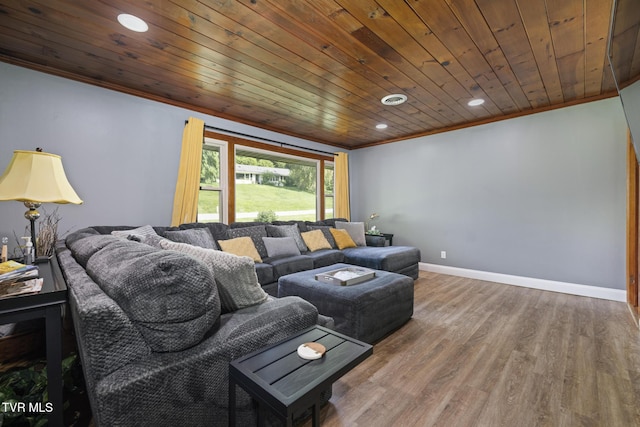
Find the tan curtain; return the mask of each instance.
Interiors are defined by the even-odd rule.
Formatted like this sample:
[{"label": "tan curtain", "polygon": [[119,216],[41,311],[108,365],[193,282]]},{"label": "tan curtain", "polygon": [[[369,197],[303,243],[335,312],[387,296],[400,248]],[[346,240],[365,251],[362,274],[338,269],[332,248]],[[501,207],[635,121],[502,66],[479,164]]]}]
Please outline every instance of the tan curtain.
[{"label": "tan curtain", "polygon": [[344,218],[350,221],[349,185],[348,154],[344,152],[339,152],[334,156],[335,170],[334,195],[334,201],[335,205],[334,210],[334,218]]},{"label": "tan curtain", "polygon": [[185,223],[195,222],[197,217],[198,199],[201,171],[201,163],[204,135],[204,121],[196,118],[190,117],[184,129],[183,134],[181,154],[177,181],[175,193],[171,225],[175,226]]}]

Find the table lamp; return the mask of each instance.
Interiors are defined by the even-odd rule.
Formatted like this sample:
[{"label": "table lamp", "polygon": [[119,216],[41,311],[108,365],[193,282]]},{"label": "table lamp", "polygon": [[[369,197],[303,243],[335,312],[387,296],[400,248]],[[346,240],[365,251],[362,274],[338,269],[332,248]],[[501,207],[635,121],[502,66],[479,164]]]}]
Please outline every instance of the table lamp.
[{"label": "table lamp", "polygon": [[54,154],[43,152],[41,148],[37,148],[36,151],[15,150],[9,165],[0,178],[0,201],[14,200],[23,202],[28,209],[24,217],[31,222],[31,237],[34,247],[36,258],[37,256],[37,246],[35,228],[35,221],[39,218],[40,214],[37,210],[42,203],[51,203],[64,204],[68,203],[79,204],[83,203],[69,183],[65,174],[60,156]]}]

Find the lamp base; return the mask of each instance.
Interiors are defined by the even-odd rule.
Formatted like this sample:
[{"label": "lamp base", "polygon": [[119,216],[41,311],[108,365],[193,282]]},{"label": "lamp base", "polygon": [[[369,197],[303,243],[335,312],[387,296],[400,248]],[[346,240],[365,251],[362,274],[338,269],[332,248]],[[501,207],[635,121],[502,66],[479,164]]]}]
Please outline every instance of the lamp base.
[{"label": "lamp base", "polygon": [[24,204],[29,210],[24,214],[25,218],[30,221],[31,229],[31,242],[32,240],[34,254],[33,259],[37,259],[37,245],[35,227],[35,221],[40,217],[40,213],[36,210],[41,206],[41,202],[29,201],[25,201]]}]

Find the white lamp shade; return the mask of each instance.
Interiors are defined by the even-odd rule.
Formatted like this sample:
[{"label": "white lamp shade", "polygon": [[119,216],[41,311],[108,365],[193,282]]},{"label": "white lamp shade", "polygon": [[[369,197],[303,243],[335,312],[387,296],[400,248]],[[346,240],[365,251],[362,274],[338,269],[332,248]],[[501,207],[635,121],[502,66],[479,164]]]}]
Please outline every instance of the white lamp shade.
[{"label": "white lamp shade", "polygon": [[14,200],[25,202],[55,203],[62,204],[70,203],[77,204],[83,203],[69,183],[65,174],[60,156],[44,152],[16,150],[6,170],[0,178],[0,201]]}]

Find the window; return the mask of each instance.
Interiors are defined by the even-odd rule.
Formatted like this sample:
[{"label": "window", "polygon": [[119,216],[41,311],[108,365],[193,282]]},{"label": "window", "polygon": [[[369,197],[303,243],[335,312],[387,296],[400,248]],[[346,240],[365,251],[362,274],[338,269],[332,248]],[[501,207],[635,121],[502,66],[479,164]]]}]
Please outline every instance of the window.
[{"label": "window", "polygon": [[206,132],[203,151],[198,206],[198,222],[235,222],[285,220],[314,220],[334,217],[333,189],[334,175],[334,166],[332,157],[257,142],[230,135]]},{"label": "window", "polygon": [[324,162],[324,196],[325,202],[324,206],[325,212],[325,218],[334,218],[334,166],[333,162]]},{"label": "window", "polygon": [[209,138],[205,138],[205,143],[203,148],[200,187],[198,203],[198,222],[226,222],[227,218],[225,206],[227,206],[226,188],[227,174],[226,170],[227,144],[225,141]]},{"label": "window", "polygon": [[306,220],[315,221],[319,216],[317,189],[319,160],[291,155],[250,147],[236,146],[235,155],[235,220],[239,222],[255,221],[292,220]]}]

